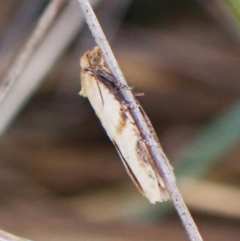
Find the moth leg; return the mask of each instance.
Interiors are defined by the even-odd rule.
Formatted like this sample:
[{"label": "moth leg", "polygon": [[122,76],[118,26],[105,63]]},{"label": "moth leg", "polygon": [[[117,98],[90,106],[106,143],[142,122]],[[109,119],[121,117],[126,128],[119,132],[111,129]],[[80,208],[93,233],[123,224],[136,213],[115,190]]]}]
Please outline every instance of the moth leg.
[{"label": "moth leg", "polygon": [[130,90],[134,89],[133,88],[127,85],[124,85],[118,82],[117,81],[116,86],[117,86],[122,89]]},{"label": "moth leg", "polygon": [[136,97],[140,97],[146,95],[142,92],[137,92],[132,94]]},{"label": "moth leg", "polygon": [[139,140],[146,144],[148,146],[153,146],[153,144],[142,138],[139,139]]},{"label": "moth leg", "polygon": [[121,102],[122,106],[126,106],[124,108],[128,110],[130,109],[137,108],[139,107],[138,103],[136,106],[134,103],[129,103],[125,101],[123,101]]}]

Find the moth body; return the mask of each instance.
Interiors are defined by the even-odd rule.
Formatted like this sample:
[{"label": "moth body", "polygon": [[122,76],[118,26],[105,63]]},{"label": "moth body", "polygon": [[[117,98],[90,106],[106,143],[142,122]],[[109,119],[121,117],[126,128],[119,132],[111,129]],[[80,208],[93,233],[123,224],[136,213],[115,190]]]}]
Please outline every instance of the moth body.
[{"label": "moth body", "polygon": [[[88,98],[103,126],[116,148],[128,173],[138,188],[149,200],[152,203],[160,202],[169,199],[169,195],[161,178],[160,175],[154,165],[148,151],[147,145],[141,137],[137,127],[125,102],[121,94],[120,87],[115,82],[114,78],[109,71],[104,65],[103,57],[99,48],[95,47],[92,51],[88,51],[80,60],[81,69],[81,95]],[[145,120],[149,122],[150,123],[148,119]]]}]

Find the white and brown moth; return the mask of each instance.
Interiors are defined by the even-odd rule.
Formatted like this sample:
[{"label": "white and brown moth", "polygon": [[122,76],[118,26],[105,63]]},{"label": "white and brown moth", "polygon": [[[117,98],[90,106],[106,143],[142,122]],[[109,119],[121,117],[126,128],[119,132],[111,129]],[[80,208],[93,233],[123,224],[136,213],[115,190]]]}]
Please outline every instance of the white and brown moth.
[{"label": "white and brown moth", "polygon": [[[80,60],[81,71],[80,75],[82,88],[80,94],[81,95],[88,98],[90,102],[107,133],[117,150],[128,173],[142,194],[148,198],[151,203],[165,201],[169,199],[169,195],[164,183],[158,171],[149,154],[146,141],[145,143],[141,137],[138,129],[132,117],[127,104],[121,93],[122,89],[128,87],[119,85],[114,77],[105,65],[103,56],[99,47],[96,47],[91,51],[86,52]],[[157,137],[149,120],[139,103],[135,102],[139,104],[134,108],[139,108],[156,141],[158,142]]]}]

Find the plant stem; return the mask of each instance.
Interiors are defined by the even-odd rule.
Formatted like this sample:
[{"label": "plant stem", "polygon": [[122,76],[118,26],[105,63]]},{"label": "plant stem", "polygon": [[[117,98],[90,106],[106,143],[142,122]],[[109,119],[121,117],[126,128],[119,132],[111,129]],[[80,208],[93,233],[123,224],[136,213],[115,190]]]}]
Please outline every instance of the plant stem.
[{"label": "plant stem", "polygon": [[56,18],[63,6],[68,1],[64,0],[52,0],[40,18],[37,25],[32,34],[13,63],[3,79],[0,86],[0,104],[7,95],[11,88],[16,82],[22,73],[25,67],[30,59],[33,55],[36,49],[40,43],[43,39],[51,25]]}]

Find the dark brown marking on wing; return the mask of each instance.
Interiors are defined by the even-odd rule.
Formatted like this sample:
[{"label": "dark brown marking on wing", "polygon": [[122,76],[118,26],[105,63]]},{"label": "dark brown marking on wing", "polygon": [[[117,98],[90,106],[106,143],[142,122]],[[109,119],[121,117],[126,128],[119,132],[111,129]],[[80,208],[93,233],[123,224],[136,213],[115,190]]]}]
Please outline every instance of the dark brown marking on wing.
[{"label": "dark brown marking on wing", "polygon": [[158,186],[160,190],[162,190],[166,188],[162,186],[159,180],[161,178],[159,173],[150,156],[148,153],[146,145],[143,141],[139,140],[137,143],[136,148],[136,153],[137,153],[139,157],[138,159],[143,161],[142,165],[150,165],[154,173],[148,172],[149,178],[153,179],[157,179],[158,181]]},{"label": "dark brown marking on wing", "polygon": [[121,159],[128,174],[131,178],[136,186],[143,195],[145,196],[144,190],[143,189],[138,181],[136,177],[132,171],[130,167],[122,154],[116,143],[112,140],[113,143]]},{"label": "dark brown marking on wing", "polygon": [[119,117],[119,122],[116,128],[116,132],[117,134],[121,134],[124,129],[125,127],[126,129],[127,120],[127,116],[125,112],[121,110],[119,110],[119,114],[120,118]]},{"label": "dark brown marking on wing", "polygon": [[141,140],[137,141],[135,148],[136,153],[137,153],[139,158],[138,158],[139,160],[143,160],[143,163],[150,164],[149,161],[149,159],[147,155],[146,149],[142,142],[140,141]]},{"label": "dark brown marking on wing", "polygon": [[120,103],[124,102],[124,98],[121,92],[121,87],[120,87],[116,84],[117,82],[114,76],[106,71],[102,69],[100,69],[96,71],[97,78],[101,83],[105,85],[105,86],[115,97]]}]

